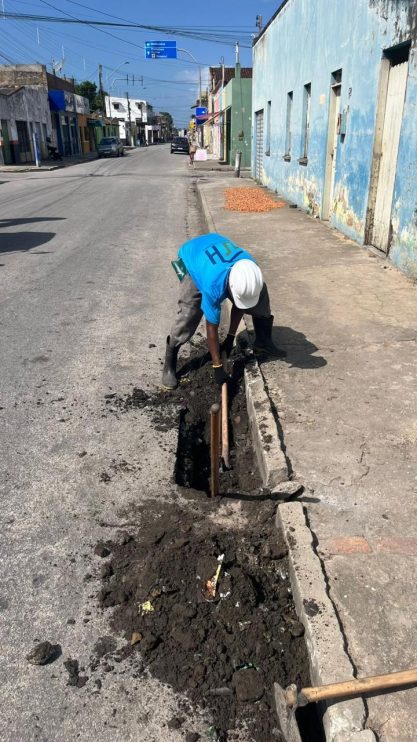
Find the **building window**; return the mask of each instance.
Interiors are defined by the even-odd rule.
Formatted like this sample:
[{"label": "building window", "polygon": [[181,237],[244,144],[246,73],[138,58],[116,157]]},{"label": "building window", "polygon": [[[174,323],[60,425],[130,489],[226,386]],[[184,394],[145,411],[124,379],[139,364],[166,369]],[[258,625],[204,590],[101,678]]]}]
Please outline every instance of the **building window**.
[{"label": "building window", "polygon": [[289,161],[291,160],[291,133],[292,117],[293,95],[293,91],[289,91],[287,95],[287,101],[286,124],[286,134],[285,149],[284,160]]},{"label": "building window", "polygon": [[268,101],[267,105],[266,120],[266,146],[265,155],[270,156],[270,146],[271,124],[271,101]]},{"label": "building window", "polygon": [[308,161],[308,146],[309,140],[310,118],[311,90],[311,83],[304,85],[303,98],[303,110],[302,133],[301,152],[299,162],[300,164],[307,165]]},{"label": "building window", "polygon": [[112,104],[114,109],[119,110],[120,106],[120,104],[119,103],[115,103],[113,102]]},{"label": "building window", "polygon": [[331,75],[331,85],[340,85],[342,82],[342,69],[341,69],[334,71]]}]

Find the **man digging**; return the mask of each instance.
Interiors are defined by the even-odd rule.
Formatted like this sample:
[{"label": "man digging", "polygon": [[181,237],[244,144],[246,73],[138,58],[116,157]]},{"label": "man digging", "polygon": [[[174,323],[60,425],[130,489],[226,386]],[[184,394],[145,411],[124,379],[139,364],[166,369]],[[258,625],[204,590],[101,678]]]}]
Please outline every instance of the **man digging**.
[{"label": "man digging", "polygon": [[[226,237],[212,232],[190,240],[180,247],[177,260],[172,263],[181,283],[177,314],[170,333],[167,338],[165,360],[162,377],[162,386],[168,390],[176,389],[178,382],[176,374],[177,359],[180,346],[189,341],[195,332],[203,315],[206,319],[207,342],[212,361],[216,383],[221,387],[228,377],[222,366],[221,354],[224,350],[228,357],[232,350],[237,329],[244,313],[252,315],[255,332],[254,352],[281,358],[287,354],[275,346],[271,338],[273,319],[271,313],[268,291],[260,269],[251,255]],[[225,341],[220,349],[218,331],[222,303],[228,297],[232,303],[229,330]]]}]

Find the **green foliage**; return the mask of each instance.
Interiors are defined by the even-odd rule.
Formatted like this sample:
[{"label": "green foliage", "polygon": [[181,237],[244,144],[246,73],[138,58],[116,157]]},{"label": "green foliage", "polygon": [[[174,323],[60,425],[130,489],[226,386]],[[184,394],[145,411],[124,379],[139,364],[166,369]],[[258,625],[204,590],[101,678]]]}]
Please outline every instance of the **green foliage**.
[{"label": "green foliage", "polygon": [[[93,111],[101,110],[104,108],[102,98],[97,88],[96,83],[86,80],[79,83],[75,86],[75,90],[76,94],[80,95],[88,99],[90,104],[90,110]],[[103,97],[108,93],[103,92]]]},{"label": "green foliage", "polygon": [[172,115],[168,112],[160,112],[160,114],[166,121],[167,124],[171,129],[173,125],[173,119]]}]

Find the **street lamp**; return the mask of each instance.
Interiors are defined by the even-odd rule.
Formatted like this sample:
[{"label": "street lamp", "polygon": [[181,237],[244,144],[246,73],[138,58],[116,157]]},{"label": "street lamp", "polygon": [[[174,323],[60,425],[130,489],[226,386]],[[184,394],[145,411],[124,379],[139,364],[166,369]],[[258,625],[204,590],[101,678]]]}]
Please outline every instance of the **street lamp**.
[{"label": "street lamp", "polygon": [[181,48],[180,50],[180,48],[176,51],[182,52],[188,54],[195,64],[197,64],[199,69],[199,98],[200,104],[201,106],[202,93],[201,72],[201,66],[200,64],[195,58],[188,50]]},{"label": "street lamp", "polygon": [[129,64],[129,61],[126,61],[122,63],[117,67],[110,72],[107,78],[107,83],[109,91],[110,91],[115,81],[114,79],[112,83],[110,83],[110,79],[112,75],[116,73],[119,70],[125,65]]},{"label": "street lamp", "polygon": [[[201,107],[202,99],[202,92],[201,71],[201,67],[200,63],[196,60],[192,53],[187,50],[182,48],[183,49],[178,49],[178,51],[188,54],[190,57],[194,62],[194,63],[198,65],[199,73],[199,104]],[[203,146],[203,133],[201,129],[201,133],[199,136],[201,146]],[[197,128],[196,130],[196,131],[198,135]]]}]

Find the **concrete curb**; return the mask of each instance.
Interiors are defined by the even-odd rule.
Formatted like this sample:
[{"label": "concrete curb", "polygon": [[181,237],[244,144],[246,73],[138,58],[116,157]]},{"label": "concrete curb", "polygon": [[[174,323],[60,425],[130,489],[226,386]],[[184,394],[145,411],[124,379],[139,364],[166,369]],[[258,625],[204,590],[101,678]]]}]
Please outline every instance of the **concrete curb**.
[{"label": "concrete curb", "polygon": [[[309,656],[312,685],[322,685],[354,677],[354,669],[345,647],[345,641],[332,603],[327,592],[325,578],[320,560],[314,550],[312,534],[307,524],[302,504],[297,502],[279,504],[275,523],[282,531],[288,548],[290,577],[297,614],[305,629],[305,638]],[[366,720],[366,708],[361,697],[340,702],[326,703],[323,718],[323,725],[327,742],[377,742],[374,733],[364,727]]]},{"label": "concrete curb", "polygon": [[55,170],[64,166],[62,165],[53,165],[49,166],[42,166],[38,167],[34,166],[30,166],[26,167],[24,166],[15,167],[11,166],[0,166],[0,172],[5,173],[16,173],[39,172],[47,172]]},{"label": "concrete curb", "polygon": [[197,191],[199,195],[205,221],[206,221],[207,227],[209,232],[216,232],[216,227],[210,210],[207,201],[206,197],[198,182],[197,183]]},{"label": "concrete curb", "polygon": [[263,378],[256,359],[252,359],[245,367],[244,376],[247,407],[253,443],[264,486],[272,492],[279,489],[279,485],[288,481],[288,469],[286,460],[280,445],[276,424],[272,411],[269,398],[265,390]]}]

